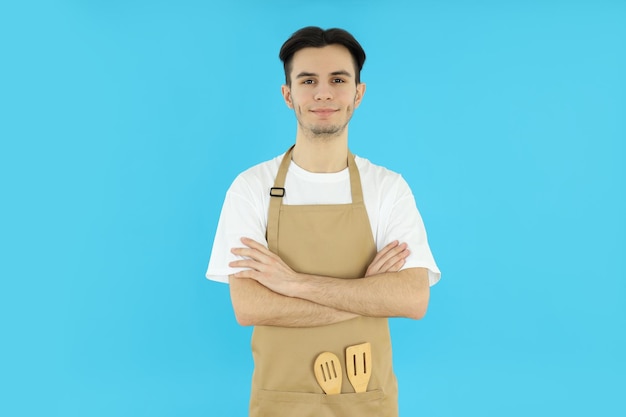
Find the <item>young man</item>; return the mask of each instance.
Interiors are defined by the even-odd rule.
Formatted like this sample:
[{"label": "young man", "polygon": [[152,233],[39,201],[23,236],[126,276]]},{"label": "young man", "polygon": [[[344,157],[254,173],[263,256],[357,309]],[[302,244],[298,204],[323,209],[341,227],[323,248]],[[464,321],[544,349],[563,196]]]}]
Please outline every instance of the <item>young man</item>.
[{"label": "young man", "polygon": [[[397,388],[392,363],[388,317],[422,318],[427,310],[430,285],[436,283],[440,275],[429,248],[422,220],[409,187],[400,175],[351,154],[348,148],[348,123],[363,99],[365,86],[359,78],[366,55],[358,42],[345,30],[308,27],[295,32],[281,48],[280,57],[284,64],[286,84],[281,87],[285,103],[294,111],[297,121],[295,145],[284,154],[249,169],[238,176],[228,191],[220,217],[207,273],[207,278],[230,283],[231,302],[240,325],[253,326],[252,348],[255,365],[250,405],[250,417],[397,416]],[[340,394],[331,396],[324,381],[316,379],[314,364],[322,352],[332,352],[338,359],[329,364],[337,368],[326,376],[334,381],[341,379]],[[364,387],[358,387],[346,370],[368,377]]]}]

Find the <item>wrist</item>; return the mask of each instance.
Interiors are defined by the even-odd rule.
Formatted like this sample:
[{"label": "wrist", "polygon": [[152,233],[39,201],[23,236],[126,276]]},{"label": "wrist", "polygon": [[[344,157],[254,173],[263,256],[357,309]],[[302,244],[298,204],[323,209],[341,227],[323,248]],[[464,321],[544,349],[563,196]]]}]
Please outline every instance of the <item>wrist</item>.
[{"label": "wrist", "polygon": [[289,290],[289,296],[297,298],[308,299],[310,294],[313,292],[313,280],[311,275],[300,273],[295,273],[294,279],[291,282]]}]

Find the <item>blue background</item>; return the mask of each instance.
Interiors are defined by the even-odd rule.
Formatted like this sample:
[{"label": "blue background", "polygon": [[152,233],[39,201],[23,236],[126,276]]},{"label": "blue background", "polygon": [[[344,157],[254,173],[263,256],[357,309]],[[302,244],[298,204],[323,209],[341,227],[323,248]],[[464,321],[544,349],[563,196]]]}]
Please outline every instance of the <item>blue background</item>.
[{"label": "blue background", "polygon": [[236,325],[226,286],[203,279],[224,194],[237,172],[283,152],[293,141],[296,122],[279,95],[284,73],[276,54],[289,34],[305,25],[346,27],[360,40],[369,56],[362,75],[369,89],[350,126],[351,150],[403,174],[415,193],[443,279],[433,290],[429,312],[424,321],[392,320],[396,368],[401,388],[402,416],[626,416],[625,190],[626,136],[626,2],[620,1],[289,1],[58,1],[1,2],[0,9],[0,176],[1,180],[0,415],[14,416],[246,416],[250,373],[249,329]]}]

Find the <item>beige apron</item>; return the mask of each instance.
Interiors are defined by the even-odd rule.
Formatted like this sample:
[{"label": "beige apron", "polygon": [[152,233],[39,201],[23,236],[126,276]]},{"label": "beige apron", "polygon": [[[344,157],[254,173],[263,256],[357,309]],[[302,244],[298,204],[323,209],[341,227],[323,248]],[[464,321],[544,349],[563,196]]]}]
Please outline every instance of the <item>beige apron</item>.
[{"label": "beige apron", "polygon": [[[392,368],[392,355],[387,318],[358,317],[354,319],[331,325],[305,328],[287,328],[271,326],[255,326],[252,337],[252,349],[255,366],[252,383],[250,417],[397,417],[397,384]],[[348,155],[352,203],[335,205],[282,205],[282,195],[290,190],[284,190],[285,179],[291,160],[292,147],[284,156],[272,189],[268,219],[267,236],[270,250],[280,256],[290,267],[299,272],[348,279],[362,278],[376,253],[376,248],[363,198],[359,173],[352,154]],[[355,393],[346,375],[345,347],[370,342],[372,346],[372,372],[366,393]],[[313,366],[316,356],[325,351],[333,352],[341,360],[343,376],[341,395],[326,395],[316,381]]]}]

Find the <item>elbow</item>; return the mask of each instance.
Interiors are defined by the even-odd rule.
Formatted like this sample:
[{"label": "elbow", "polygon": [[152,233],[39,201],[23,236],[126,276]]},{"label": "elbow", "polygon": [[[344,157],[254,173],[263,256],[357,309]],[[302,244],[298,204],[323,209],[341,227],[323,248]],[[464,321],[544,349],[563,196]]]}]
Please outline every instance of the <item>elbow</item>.
[{"label": "elbow", "polygon": [[231,278],[229,284],[230,289],[231,301],[236,321],[239,325],[246,327],[256,325],[257,318],[255,316],[252,305],[249,288],[251,284],[248,280],[236,280]]},{"label": "elbow", "polygon": [[235,318],[238,324],[245,327],[254,326],[255,324],[249,315],[243,314],[241,312],[237,312],[237,310],[235,310]]},{"label": "elbow", "polygon": [[411,310],[408,315],[408,318],[416,320],[420,320],[424,318],[426,315],[428,306],[428,302],[426,299],[426,302],[420,302],[414,303],[414,304]]},{"label": "elbow", "polygon": [[430,295],[430,288],[428,278],[426,274],[415,280],[410,305],[407,310],[407,317],[415,320],[419,320],[425,317],[428,307]]},{"label": "elbow", "polygon": [[236,301],[232,299],[233,309],[236,321],[240,325],[245,327],[257,325],[254,314],[239,303],[234,302]]}]

